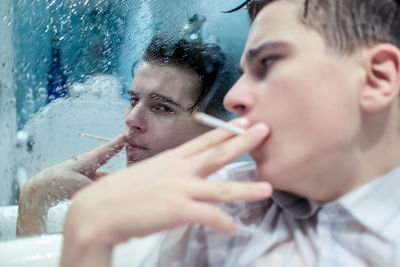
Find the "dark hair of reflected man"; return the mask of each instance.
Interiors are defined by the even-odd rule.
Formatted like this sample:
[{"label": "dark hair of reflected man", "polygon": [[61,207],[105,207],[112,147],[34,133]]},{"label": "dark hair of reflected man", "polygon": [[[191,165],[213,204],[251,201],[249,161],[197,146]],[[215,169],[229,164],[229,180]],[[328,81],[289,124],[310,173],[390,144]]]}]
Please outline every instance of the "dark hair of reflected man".
[{"label": "dark hair of reflected man", "polygon": [[[180,67],[185,71],[196,73],[201,81],[201,86],[199,94],[194,104],[190,107],[189,111],[193,111],[195,107],[201,106],[202,110],[214,116],[222,118],[227,117],[229,113],[223,108],[222,102],[225,95],[232,82],[229,77],[226,65],[226,58],[220,47],[214,44],[203,44],[196,41],[189,41],[182,39],[176,41],[172,41],[166,38],[160,37],[155,37],[151,41],[146,50],[142,59],[143,61],[163,66],[176,66]],[[206,98],[208,99],[210,94],[212,94],[212,98],[205,106],[203,102]]]},{"label": "dark hair of reflected man", "polygon": [[[400,48],[400,0],[305,0],[303,11],[299,13],[299,20],[305,25],[317,31],[325,40],[330,48],[337,52],[344,54],[350,54],[359,48],[364,47],[368,47],[378,43],[390,43]],[[246,7],[252,22],[263,7],[278,0],[247,0],[237,7],[225,13],[230,13]]]}]

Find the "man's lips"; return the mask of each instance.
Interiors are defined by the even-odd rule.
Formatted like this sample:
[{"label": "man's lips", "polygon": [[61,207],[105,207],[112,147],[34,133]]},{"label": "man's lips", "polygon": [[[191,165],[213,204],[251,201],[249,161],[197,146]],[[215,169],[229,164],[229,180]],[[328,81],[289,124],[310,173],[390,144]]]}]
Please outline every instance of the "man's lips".
[{"label": "man's lips", "polygon": [[138,150],[136,149],[144,150],[148,150],[148,148],[146,148],[146,147],[134,144],[129,143],[126,145],[126,149],[129,150]]}]

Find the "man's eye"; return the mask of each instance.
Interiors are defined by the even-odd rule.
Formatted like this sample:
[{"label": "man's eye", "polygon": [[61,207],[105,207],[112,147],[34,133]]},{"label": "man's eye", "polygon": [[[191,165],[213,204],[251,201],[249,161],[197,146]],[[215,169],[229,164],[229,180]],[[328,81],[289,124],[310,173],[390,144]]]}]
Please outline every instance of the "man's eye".
[{"label": "man's eye", "polygon": [[152,111],[156,112],[157,113],[166,113],[171,114],[175,113],[175,110],[174,110],[169,107],[165,105],[159,104],[152,106]]},{"label": "man's eye", "polygon": [[261,60],[261,62],[260,62],[263,66],[265,68],[268,70],[272,65],[279,57],[277,56],[269,56]]},{"label": "man's eye", "polygon": [[130,105],[133,107],[137,105],[139,101],[139,98],[135,97],[130,97]]}]

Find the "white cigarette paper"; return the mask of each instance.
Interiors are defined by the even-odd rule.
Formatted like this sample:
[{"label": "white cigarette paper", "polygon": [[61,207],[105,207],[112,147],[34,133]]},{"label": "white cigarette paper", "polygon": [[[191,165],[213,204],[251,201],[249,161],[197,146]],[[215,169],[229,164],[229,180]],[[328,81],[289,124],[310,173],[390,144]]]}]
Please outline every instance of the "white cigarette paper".
[{"label": "white cigarette paper", "polygon": [[79,136],[84,137],[86,137],[98,140],[107,142],[112,140],[112,139],[104,137],[94,135],[83,133],[79,133]]},{"label": "white cigarette paper", "polygon": [[224,121],[201,112],[196,112],[193,116],[195,120],[205,125],[216,128],[222,128],[226,130],[236,134],[240,134],[244,132],[244,129],[234,126]]}]

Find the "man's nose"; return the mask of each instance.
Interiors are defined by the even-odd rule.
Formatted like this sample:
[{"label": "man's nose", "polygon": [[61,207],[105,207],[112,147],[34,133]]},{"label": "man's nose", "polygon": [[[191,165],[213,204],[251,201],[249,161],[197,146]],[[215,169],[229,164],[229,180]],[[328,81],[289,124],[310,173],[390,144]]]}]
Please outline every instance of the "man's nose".
[{"label": "man's nose", "polygon": [[147,118],[146,118],[148,115],[146,111],[145,107],[138,105],[134,107],[132,107],[128,110],[126,114],[125,123],[128,127],[130,129],[134,130],[135,133],[142,133],[146,131],[147,129]]},{"label": "man's nose", "polygon": [[251,84],[241,77],[228,92],[224,98],[223,102],[224,106],[227,110],[235,113],[240,116],[244,115],[252,109],[255,103],[255,99],[252,93],[251,88]]}]

